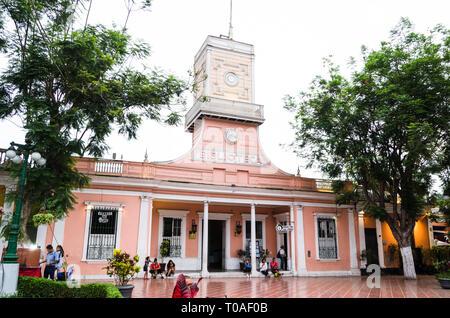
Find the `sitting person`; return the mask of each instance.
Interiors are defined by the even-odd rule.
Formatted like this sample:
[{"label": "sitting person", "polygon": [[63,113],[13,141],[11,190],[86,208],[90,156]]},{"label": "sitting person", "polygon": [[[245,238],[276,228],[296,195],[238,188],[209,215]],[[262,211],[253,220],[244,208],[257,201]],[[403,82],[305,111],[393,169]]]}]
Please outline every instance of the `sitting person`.
[{"label": "sitting person", "polygon": [[245,263],[244,264],[244,268],[243,270],[245,274],[246,272],[247,277],[251,277],[251,274],[252,266],[249,260],[250,259],[246,259]]},{"label": "sitting person", "polygon": [[275,258],[273,258],[270,264],[271,270],[274,275],[274,277],[277,277],[282,274],[279,273],[278,267],[278,264]]},{"label": "sitting person", "polygon": [[151,270],[150,270],[153,279],[156,279],[157,274],[160,274],[162,279],[164,279],[162,271],[161,266],[157,261],[157,258],[155,258],[151,265]]},{"label": "sitting person", "polygon": [[198,284],[202,280],[201,276],[197,282],[198,283],[193,283],[191,278],[186,277],[182,274],[181,273],[178,277],[176,284],[173,291],[172,298],[194,298],[197,293],[198,293],[199,289]]},{"label": "sitting person", "polygon": [[263,259],[260,264],[260,272],[266,277],[268,277],[269,273],[268,272],[267,263],[265,259]]},{"label": "sitting person", "polygon": [[166,276],[167,277],[171,276],[175,274],[175,265],[173,261],[171,260],[170,259],[167,265],[167,269]]}]

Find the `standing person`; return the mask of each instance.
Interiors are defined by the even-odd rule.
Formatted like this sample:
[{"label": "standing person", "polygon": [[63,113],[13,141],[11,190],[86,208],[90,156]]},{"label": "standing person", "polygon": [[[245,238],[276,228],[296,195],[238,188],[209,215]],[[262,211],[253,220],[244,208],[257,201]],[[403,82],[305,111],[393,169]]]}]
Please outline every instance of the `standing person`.
[{"label": "standing person", "polygon": [[156,280],[157,274],[160,274],[162,279],[164,279],[162,272],[161,266],[158,262],[156,257],[151,265],[151,270],[152,278]]},{"label": "standing person", "polygon": [[148,255],[145,260],[144,267],[143,266],[144,276],[144,280],[148,280],[149,279],[148,276],[148,267],[150,263],[150,258]]},{"label": "standing person", "polygon": [[58,262],[57,256],[53,249],[53,246],[50,244],[46,246],[47,252],[46,258],[42,261],[39,264],[46,263],[46,265],[44,271],[44,278],[55,280],[54,275],[56,269],[56,265]]},{"label": "standing person", "polygon": [[278,268],[278,264],[275,258],[273,258],[270,264],[271,270],[274,275],[274,277],[278,277],[280,274]]},{"label": "standing person", "polygon": [[244,268],[243,270],[245,274],[246,272],[247,277],[250,278],[251,276],[252,265],[249,260],[250,259],[246,259],[245,263],[244,264]]},{"label": "standing person", "polygon": [[281,270],[287,270],[287,257],[284,245],[282,247],[281,245],[279,252],[278,252],[281,264]]},{"label": "standing person", "polygon": [[175,274],[175,265],[173,261],[171,260],[170,259],[167,265],[167,270],[166,277],[168,277]]},{"label": "standing person", "polygon": [[56,253],[56,255],[58,262],[56,265],[56,279],[59,280],[65,281],[66,279],[64,270],[63,266],[64,258],[64,251],[62,246],[61,245],[57,245],[55,255]]},{"label": "standing person", "polygon": [[260,264],[260,272],[266,277],[268,277],[269,273],[268,272],[267,263],[265,259],[263,259]]}]

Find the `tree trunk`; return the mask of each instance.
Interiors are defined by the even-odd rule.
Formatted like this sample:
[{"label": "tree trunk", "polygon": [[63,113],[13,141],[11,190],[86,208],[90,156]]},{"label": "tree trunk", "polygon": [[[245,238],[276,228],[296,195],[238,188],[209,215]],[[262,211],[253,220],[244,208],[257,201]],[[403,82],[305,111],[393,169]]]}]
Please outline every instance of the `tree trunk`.
[{"label": "tree trunk", "polygon": [[415,280],[416,278],[416,274],[414,262],[411,245],[408,246],[400,247],[400,249],[402,257],[403,268],[404,276],[406,279],[411,279]]},{"label": "tree trunk", "polygon": [[[387,218],[387,222],[395,239],[397,240],[400,250],[402,259],[403,269],[405,279],[416,279],[415,266],[412,251],[412,235],[415,223],[414,219],[409,219],[410,226],[406,228],[401,228],[399,222],[395,221],[392,217]],[[404,211],[401,212],[404,213]]]}]

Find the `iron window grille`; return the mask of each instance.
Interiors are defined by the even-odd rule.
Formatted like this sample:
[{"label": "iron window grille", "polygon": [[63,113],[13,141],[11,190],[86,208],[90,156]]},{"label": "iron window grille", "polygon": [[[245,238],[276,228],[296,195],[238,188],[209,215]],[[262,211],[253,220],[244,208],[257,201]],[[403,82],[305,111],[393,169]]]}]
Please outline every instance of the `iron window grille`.
[{"label": "iron window grille", "polygon": [[110,258],[113,256],[113,251],[116,245],[117,223],[117,219],[118,209],[109,207],[96,207],[91,210],[90,225],[87,248],[87,259],[92,260],[102,260]]},{"label": "iron window grille", "polygon": [[336,230],[336,223],[335,219],[329,218],[318,218],[317,222],[318,228],[318,239],[319,259],[336,259],[338,258]]},{"label": "iron window grille", "polygon": [[[256,243],[255,243],[257,247],[256,251],[259,256],[259,247],[263,247],[263,222],[261,221],[255,221],[256,235]],[[251,243],[251,221],[246,221],[246,231],[247,249],[250,249]]]},{"label": "iron window grille", "polygon": [[167,240],[169,243],[169,257],[181,257],[182,248],[181,235],[181,230],[182,218],[175,218],[163,217],[163,234],[162,241]]}]

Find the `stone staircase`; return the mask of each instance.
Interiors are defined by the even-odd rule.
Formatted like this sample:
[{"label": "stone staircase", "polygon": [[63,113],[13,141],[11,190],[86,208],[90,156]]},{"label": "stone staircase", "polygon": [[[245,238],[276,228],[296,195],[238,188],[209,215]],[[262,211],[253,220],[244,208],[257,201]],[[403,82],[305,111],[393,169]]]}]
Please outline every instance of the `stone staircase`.
[{"label": "stone staircase", "polygon": [[[224,271],[222,272],[209,272],[209,274],[208,278],[247,278],[246,274],[241,271]],[[175,278],[181,273],[191,278],[200,278],[201,276],[201,272],[199,271],[180,271],[175,274]],[[290,271],[280,271],[283,277],[292,277],[293,273]],[[262,278],[266,277],[262,274],[258,272],[256,275],[252,275],[252,278]],[[273,275],[270,271],[269,277],[273,277]]]}]

